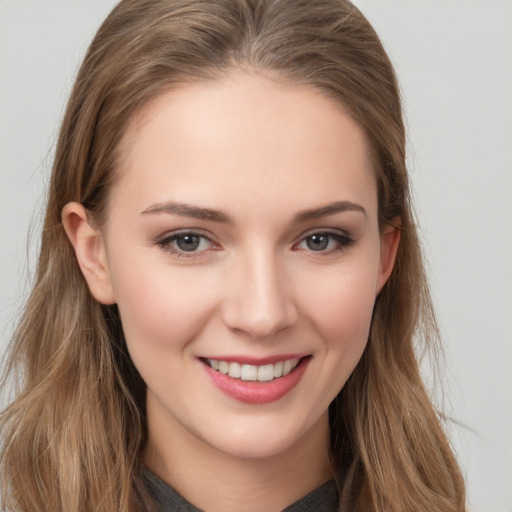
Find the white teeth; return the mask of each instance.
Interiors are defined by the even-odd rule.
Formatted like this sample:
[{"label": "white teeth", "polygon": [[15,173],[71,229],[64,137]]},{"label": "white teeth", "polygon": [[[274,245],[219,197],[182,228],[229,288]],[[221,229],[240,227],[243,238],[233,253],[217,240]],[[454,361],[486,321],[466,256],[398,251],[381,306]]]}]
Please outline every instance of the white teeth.
[{"label": "white teeth", "polygon": [[233,362],[229,364],[229,376],[233,378],[240,378],[241,376],[241,366],[239,363]]},{"label": "white teeth", "polygon": [[241,364],[237,362],[230,362],[219,360],[209,359],[207,360],[212,369],[236,379],[240,379],[246,381],[255,381],[266,382],[289,374],[298,364],[301,359],[295,358],[284,361],[281,361],[274,364],[269,364],[258,366],[255,365]]},{"label": "white teeth", "polygon": [[288,374],[289,374],[293,367],[293,360],[287,360],[284,362],[283,369],[283,376],[285,376]]},{"label": "white teeth", "polygon": [[224,374],[228,374],[229,372],[229,363],[225,361],[219,361],[219,369],[220,373]]},{"label": "white teeth", "polygon": [[274,365],[270,364],[262,366],[261,365],[258,369],[258,381],[268,381],[273,380],[274,376]]},{"label": "white teeth", "polygon": [[258,367],[251,365],[244,364],[241,368],[241,379],[245,381],[251,380],[252,381],[258,380],[257,375],[258,377]]},{"label": "white teeth", "polygon": [[274,378],[282,377],[283,375],[283,363],[282,361],[277,363],[274,366]]}]

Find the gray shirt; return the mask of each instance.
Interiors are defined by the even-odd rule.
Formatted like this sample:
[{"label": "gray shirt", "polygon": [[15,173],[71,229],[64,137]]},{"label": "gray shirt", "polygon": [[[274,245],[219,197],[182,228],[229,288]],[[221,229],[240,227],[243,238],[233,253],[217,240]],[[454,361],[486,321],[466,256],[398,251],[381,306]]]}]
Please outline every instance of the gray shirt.
[{"label": "gray shirt", "polygon": [[[144,479],[149,493],[155,501],[157,505],[155,512],[202,512],[201,510],[190,503],[172,488],[147,469],[144,473]],[[285,508],[283,512],[337,512],[339,507],[338,502],[338,495],[335,481],[331,480],[289,506]]]}]

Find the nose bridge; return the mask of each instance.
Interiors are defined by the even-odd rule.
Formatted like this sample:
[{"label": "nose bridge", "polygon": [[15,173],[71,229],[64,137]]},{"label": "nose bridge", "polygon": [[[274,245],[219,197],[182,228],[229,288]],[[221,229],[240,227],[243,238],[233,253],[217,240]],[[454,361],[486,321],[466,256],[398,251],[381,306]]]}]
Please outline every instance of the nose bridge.
[{"label": "nose bridge", "polygon": [[236,330],[242,331],[255,338],[263,338],[268,337],[293,324],[297,318],[296,310],[291,296],[288,282],[279,257],[272,248],[259,246],[250,248],[238,257],[230,271],[229,291],[224,312],[224,320],[229,327]]}]

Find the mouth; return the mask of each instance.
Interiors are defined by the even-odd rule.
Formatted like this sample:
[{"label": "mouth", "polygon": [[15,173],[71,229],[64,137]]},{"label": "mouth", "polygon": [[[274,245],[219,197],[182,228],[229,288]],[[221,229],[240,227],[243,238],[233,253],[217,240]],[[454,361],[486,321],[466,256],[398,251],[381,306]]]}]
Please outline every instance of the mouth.
[{"label": "mouth", "polygon": [[201,359],[204,363],[215,371],[232,378],[244,381],[263,382],[268,382],[285,376],[292,372],[300,363],[305,358],[295,357],[272,363],[260,365],[246,364],[235,361],[229,361],[205,358]]},{"label": "mouth", "polygon": [[203,357],[199,359],[212,383],[222,392],[233,400],[250,404],[264,404],[278,401],[293,390],[301,380],[313,355],[301,356],[294,354],[287,356],[282,356],[255,361],[253,358],[224,357],[217,359]]}]

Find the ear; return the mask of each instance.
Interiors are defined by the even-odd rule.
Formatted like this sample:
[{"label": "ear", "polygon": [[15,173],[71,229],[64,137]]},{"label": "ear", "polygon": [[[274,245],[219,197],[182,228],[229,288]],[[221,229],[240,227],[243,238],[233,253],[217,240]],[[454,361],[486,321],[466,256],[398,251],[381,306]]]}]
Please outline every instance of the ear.
[{"label": "ear", "polygon": [[380,259],[377,283],[377,295],[381,291],[391,274],[394,267],[400,239],[400,229],[401,223],[399,218],[395,218],[390,224],[384,226],[381,236],[381,242]]},{"label": "ear", "polygon": [[66,233],[74,249],[77,260],[82,273],[94,298],[102,304],[112,304],[116,302],[115,297],[111,283],[105,247],[101,233],[89,223],[87,212],[83,205],[76,202],[72,202],[65,205],[61,214],[62,222]]}]

